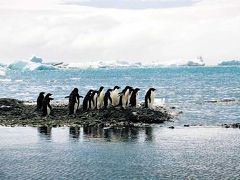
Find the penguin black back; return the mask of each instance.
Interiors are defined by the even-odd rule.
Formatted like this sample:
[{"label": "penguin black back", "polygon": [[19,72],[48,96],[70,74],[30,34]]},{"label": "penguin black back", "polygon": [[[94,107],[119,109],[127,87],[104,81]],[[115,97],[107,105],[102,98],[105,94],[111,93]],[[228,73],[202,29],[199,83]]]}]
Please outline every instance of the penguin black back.
[{"label": "penguin black back", "polygon": [[83,111],[87,111],[90,107],[91,109],[91,105],[90,101],[91,95],[93,91],[94,90],[90,89],[85,96],[83,100]]},{"label": "penguin black back", "polygon": [[37,110],[41,110],[43,105],[43,101],[45,92],[40,92],[40,93],[37,99]]},{"label": "penguin black back", "polygon": [[151,104],[152,103],[151,94],[152,93],[157,89],[153,88],[150,88],[147,92],[145,96],[145,108],[149,108],[149,102]]},{"label": "penguin black back", "polygon": [[44,97],[43,102],[43,109],[42,107],[43,116],[49,115],[52,109],[51,104],[50,106],[50,101],[54,99],[53,98],[49,97],[53,94],[49,93]]},{"label": "penguin black back", "polygon": [[109,100],[112,105],[112,100],[111,95],[112,89],[108,89],[105,94],[104,97],[104,108],[106,109],[108,107],[109,103]]},{"label": "penguin black back", "polygon": [[[75,114],[76,110],[77,108],[78,110],[80,97],[78,93],[78,88],[74,88],[69,97],[69,107],[68,105],[69,109],[69,115],[74,114]],[[74,105],[78,104],[77,105],[77,106]]]},{"label": "penguin black back", "polygon": [[90,96],[89,105],[90,103],[90,108],[94,109],[97,108],[97,99],[99,92],[100,91],[93,90]]},{"label": "penguin black back", "polygon": [[130,99],[130,104],[132,107],[136,107],[137,103],[137,96],[138,92],[140,89],[139,88],[135,88],[132,92]]}]

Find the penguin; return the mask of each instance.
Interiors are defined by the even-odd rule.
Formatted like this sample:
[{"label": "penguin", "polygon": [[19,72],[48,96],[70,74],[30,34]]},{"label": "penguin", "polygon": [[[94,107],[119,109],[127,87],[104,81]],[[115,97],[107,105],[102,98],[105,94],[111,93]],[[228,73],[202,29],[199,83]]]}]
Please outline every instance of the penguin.
[{"label": "penguin", "polygon": [[97,109],[99,109],[103,108],[104,104],[104,96],[105,94],[103,89],[105,88],[102,86],[101,86],[98,91],[97,100]]},{"label": "penguin", "polygon": [[132,87],[128,86],[127,86],[121,91],[123,92],[119,93],[120,95],[120,99],[119,106],[120,104],[121,108],[126,109],[126,108],[128,105],[129,101],[129,97],[131,93],[131,91],[134,89]]},{"label": "penguin", "polygon": [[41,110],[42,108],[44,96],[45,92],[40,92],[40,93],[37,99],[37,110]]},{"label": "penguin", "polygon": [[69,100],[69,106],[68,104],[69,111],[69,115],[73,115],[76,116],[76,111],[78,110],[80,102],[80,98],[83,96],[80,96],[78,92],[78,88],[74,88],[70,95],[68,96]]},{"label": "penguin", "polygon": [[135,88],[132,92],[130,99],[130,106],[132,107],[136,107],[138,103],[137,102],[138,91],[141,90],[139,88]]},{"label": "penguin", "polygon": [[49,116],[51,112],[52,108],[50,104],[50,101],[54,99],[53,98],[49,97],[53,94],[49,93],[44,97],[43,102],[43,107],[42,108],[43,116]]},{"label": "penguin", "polygon": [[130,99],[132,95],[134,89],[132,87],[129,91],[128,101],[127,99],[126,107],[129,107],[130,105]]},{"label": "penguin", "polygon": [[119,91],[120,87],[119,86],[115,86],[111,92],[110,97],[111,95],[112,102],[112,106],[117,106],[119,103],[120,98]]},{"label": "penguin", "polygon": [[145,108],[148,108],[153,109],[154,100],[155,96],[155,93],[156,89],[154,88],[150,88],[147,92],[145,96]]},{"label": "penguin", "polygon": [[104,97],[104,109],[108,109],[106,108],[110,107],[108,106],[112,104],[111,91],[112,93],[113,89],[108,89],[105,94]]},{"label": "penguin", "polygon": [[87,110],[91,109],[91,94],[94,92],[92,91],[94,90],[90,89],[85,96],[83,100],[83,111],[89,111]]},{"label": "penguin", "polygon": [[89,104],[90,102],[90,107],[92,110],[97,108],[97,101],[98,95],[98,91],[94,90],[94,92],[93,90],[90,97],[90,101]]}]

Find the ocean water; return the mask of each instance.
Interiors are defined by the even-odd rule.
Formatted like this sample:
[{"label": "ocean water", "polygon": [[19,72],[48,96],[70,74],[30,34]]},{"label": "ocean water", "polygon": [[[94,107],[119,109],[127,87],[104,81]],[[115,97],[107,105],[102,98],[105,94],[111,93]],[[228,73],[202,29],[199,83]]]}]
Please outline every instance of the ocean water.
[{"label": "ocean water", "polygon": [[[240,122],[240,67],[171,67],[167,68],[142,68],[92,69],[59,70],[7,71],[5,76],[0,77],[0,97],[9,97],[29,101],[35,101],[40,91],[52,92],[56,102],[66,101],[65,96],[69,94],[74,87],[78,87],[82,96],[91,88],[98,88],[103,85],[106,89],[118,85],[123,88],[127,85],[141,88],[139,100],[143,102],[145,91],[150,87],[155,87],[157,91],[157,100],[165,98],[165,106],[170,107],[176,107],[177,112],[182,111],[182,114],[176,117],[173,122],[146,128],[105,129],[64,127],[60,128],[41,127],[37,128],[25,127],[0,127],[0,179],[178,179],[240,179],[240,158],[239,154],[240,144],[240,129],[224,129],[220,124]],[[168,129],[171,124],[176,129]],[[231,99],[231,102],[225,102],[224,99]],[[190,127],[183,127],[184,124],[190,124]]]},{"label": "ocean water", "polygon": [[117,129],[113,130],[109,129],[61,128],[28,128],[30,127],[18,128],[0,127],[0,135],[1,139],[0,144],[0,179],[177,179],[239,179],[240,164],[239,148],[240,146],[239,129],[212,128],[200,127],[170,129],[162,127],[135,129]]},{"label": "ocean water", "polygon": [[[110,69],[106,68],[65,70],[64,69],[56,70],[15,71],[11,70],[7,71],[6,76],[0,78],[1,89],[0,93],[0,97],[8,97],[31,101],[36,101],[39,91],[51,92],[56,101],[67,101],[63,98],[70,93],[74,87],[79,88],[80,94],[84,96],[90,88],[98,89],[100,86],[104,86],[106,90],[119,84],[123,89],[126,85],[141,88],[139,99],[143,102],[146,90],[150,87],[155,87],[157,90],[157,99],[161,99],[165,98],[166,105],[170,107],[175,106],[177,111],[183,111],[182,115],[175,119],[174,125],[181,125],[185,124],[198,125],[220,125],[224,123],[232,123],[240,121],[240,67],[180,67],[158,68],[129,68],[122,68]],[[220,102],[225,99],[233,99],[235,102],[226,103]],[[218,100],[218,103],[206,102],[212,100]]]}]

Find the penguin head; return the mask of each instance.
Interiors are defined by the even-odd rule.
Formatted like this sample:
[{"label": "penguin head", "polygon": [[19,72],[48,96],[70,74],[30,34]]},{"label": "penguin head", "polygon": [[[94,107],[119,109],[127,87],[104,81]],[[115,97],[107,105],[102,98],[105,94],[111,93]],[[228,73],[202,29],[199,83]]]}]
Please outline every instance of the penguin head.
[{"label": "penguin head", "polygon": [[90,93],[91,93],[95,90],[91,89],[87,92]]},{"label": "penguin head", "polygon": [[53,96],[51,95],[53,94],[49,93],[45,96],[48,97]]},{"label": "penguin head", "polygon": [[104,88],[102,85],[99,89],[99,92],[101,92]]},{"label": "penguin head", "polygon": [[74,88],[73,91],[74,92],[78,93],[78,88]]},{"label": "penguin head", "polygon": [[148,90],[152,91],[156,91],[156,89],[155,88],[151,88]]},{"label": "penguin head", "polygon": [[115,90],[116,89],[120,89],[120,87],[119,86],[115,86],[114,89]]},{"label": "penguin head", "polygon": [[46,93],[44,92],[40,92],[39,96],[40,95],[44,95]]},{"label": "penguin head", "polygon": [[109,92],[113,91],[113,89],[108,89],[107,92]]},{"label": "penguin head", "polygon": [[135,88],[134,91],[137,92],[141,89],[138,88]]},{"label": "penguin head", "polygon": [[132,91],[133,89],[134,88],[130,86],[126,86],[125,89],[125,90],[129,89],[129,91]]}]

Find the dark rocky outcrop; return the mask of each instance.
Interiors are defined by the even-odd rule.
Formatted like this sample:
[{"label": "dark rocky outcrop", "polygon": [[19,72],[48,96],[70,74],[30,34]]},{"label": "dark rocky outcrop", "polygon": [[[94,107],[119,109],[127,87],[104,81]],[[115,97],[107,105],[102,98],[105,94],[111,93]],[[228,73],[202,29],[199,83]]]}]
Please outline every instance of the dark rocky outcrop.
[{"label": "dark rocky outcrop", "polygon": [[146,126],[144,125],[163,123],[173,118],[168,111],[164,108],[158,107],[154,110],[152,110],[140,107],[141,108],[129,108],[123,110],[119,108],[111,108],[104,110],[96,110],[85,112],[83,112],[81,108],[77,113],[77,116],[75,117],[68,116],[68,110],[67,105],[53,105],[53,110],[51,116],[47,117],[43,117],[41,112],[36,111],[36,105],[28,105],[21,101],[13,99],[0,99],[0,125],[7,126],[43,126],[43,125],[55,127],[64,126],[73,126],[77,125],[109,127],[130,126]]},{"label": "dark rocky outcrop", "polygon": [[239,128],[240,130],[240,123],[234,123],[232,124],[223,124],[222,126],[226,128]]}]

